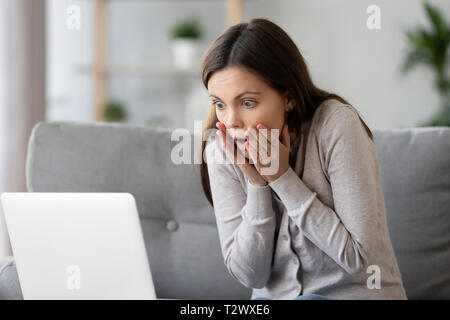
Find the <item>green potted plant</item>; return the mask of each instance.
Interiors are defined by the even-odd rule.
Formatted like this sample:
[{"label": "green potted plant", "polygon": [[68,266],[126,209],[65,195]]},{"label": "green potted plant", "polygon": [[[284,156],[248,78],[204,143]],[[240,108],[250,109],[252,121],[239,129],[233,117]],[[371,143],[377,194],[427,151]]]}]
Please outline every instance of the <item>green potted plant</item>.
[{"label": "green potted plant", "polygon": [[125,108],[123,104],[115,100],[110,99],[105,102],[104,107],[104,117],[105,121],[110,122],[123,122],[126,120],[127,116]]},{"label": "green potted plant", "polygon": [[440,102],[440,110],[428,122],[423,124],[425,126],[450,126],[450,77],[447,71],[450,53],[449,51],[450,41],[450,25],[442,14],[440,10],[428,3],[423,3],[427,16],[431,23],[431,28],[428,30],[420,26],[414,30],[405,32],[409,46],[407,54],[402,67],[402,73],[405,74],[415,66],[422,64],[430,67],[433,71],[435,76],[435,80],[434,84],[439,94]]},{"label": "green potted plant", "polygon": [[174,67],[180,70],[188,70],[193,68],[199,60],[199,44],[203,34],[203,29],[197,17],[193,17],[178,21],[173,25],[170,31],[172,40],[172,55]]}]

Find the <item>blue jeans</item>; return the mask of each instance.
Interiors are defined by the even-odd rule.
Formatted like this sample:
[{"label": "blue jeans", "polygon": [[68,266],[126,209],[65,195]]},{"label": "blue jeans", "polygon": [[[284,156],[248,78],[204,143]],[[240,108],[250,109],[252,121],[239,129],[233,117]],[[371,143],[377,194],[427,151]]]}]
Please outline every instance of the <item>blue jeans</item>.
[{"label": "blue jeans", "polygon": [[[301,295],[293,299],[294,300],[336,300],[325,296],[314,294],[307,294],[305,295]],[[271,299],[263,297],[258,297],[251,300],[271,300]]]}]

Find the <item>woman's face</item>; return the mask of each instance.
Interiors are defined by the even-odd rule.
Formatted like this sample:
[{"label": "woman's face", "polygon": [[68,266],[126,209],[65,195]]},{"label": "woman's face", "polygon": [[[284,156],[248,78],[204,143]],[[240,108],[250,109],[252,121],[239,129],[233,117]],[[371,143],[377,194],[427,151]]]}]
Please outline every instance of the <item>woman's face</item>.
[{"label": "woman's face", "polygon": [[[292,107],[292,100],[285,94],[283,95],[270,87],[261,79],[256,75],[240,67],[227,67],[213,73],[208,83],[208,88],[211,106],[215,108],[218,121],[224,124],[228,134],[235,140],[245,138],[245,132],[251,127],[255,128],[260,123],[268,129],[279,129],[280,135],[283,126],[286,109],[288,106]],[[243,150],[241,143],[237,143],[238,147]],[[248,159],[247,151],[245,155]]]}]

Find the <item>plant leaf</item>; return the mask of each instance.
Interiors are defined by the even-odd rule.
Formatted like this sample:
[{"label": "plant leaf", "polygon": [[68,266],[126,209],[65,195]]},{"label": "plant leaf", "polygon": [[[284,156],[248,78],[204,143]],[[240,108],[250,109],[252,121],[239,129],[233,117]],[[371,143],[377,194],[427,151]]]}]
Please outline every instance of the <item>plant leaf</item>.
[{"label": "plant leaf", "polygon": [[425,3],[425,8],[428,15],[436,32],[436,34],[439,38],[444,39],[446,36],[448,32],[448,28],[444,18],[443,18],[438,10],[429,3]]},{"label": "plant leaf", "polygon": [[409,51],[403,64],[401,69],[403,73],[407,72],[417,65],[422,64],[430,64],[431,62],[430,56],[427,52],[420,50],[412,50],[410,51]]}]

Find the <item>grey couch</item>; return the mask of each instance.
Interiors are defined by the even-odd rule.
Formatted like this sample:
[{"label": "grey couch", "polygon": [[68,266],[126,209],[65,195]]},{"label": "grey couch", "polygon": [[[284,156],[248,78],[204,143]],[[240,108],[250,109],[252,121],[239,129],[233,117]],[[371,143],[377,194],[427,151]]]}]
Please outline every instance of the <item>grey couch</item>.
[{"label": "grey couch", "polygon": [[[27,164],[27,188],[29,192],[131,192],[136,199],[154,281],[158,297],[178,299],[250,299],[251,289],[243,286],[229,275],[224,264],[217,232],[213,209],[204,196],[201,188],[198,165],[175,165],[170,160],[171,148],[179,142],[171,140],[171,132],[144,127],[124,124],[61,122],[40,122],[34,128],[29,141]],[[373,130],[386,205],[388,222],[391,238],[397,257],[408,299],[450,299],[450,127],[385,130]],[[0,299],[22,299],[14,261],[10,260],[0,265]]]}]

